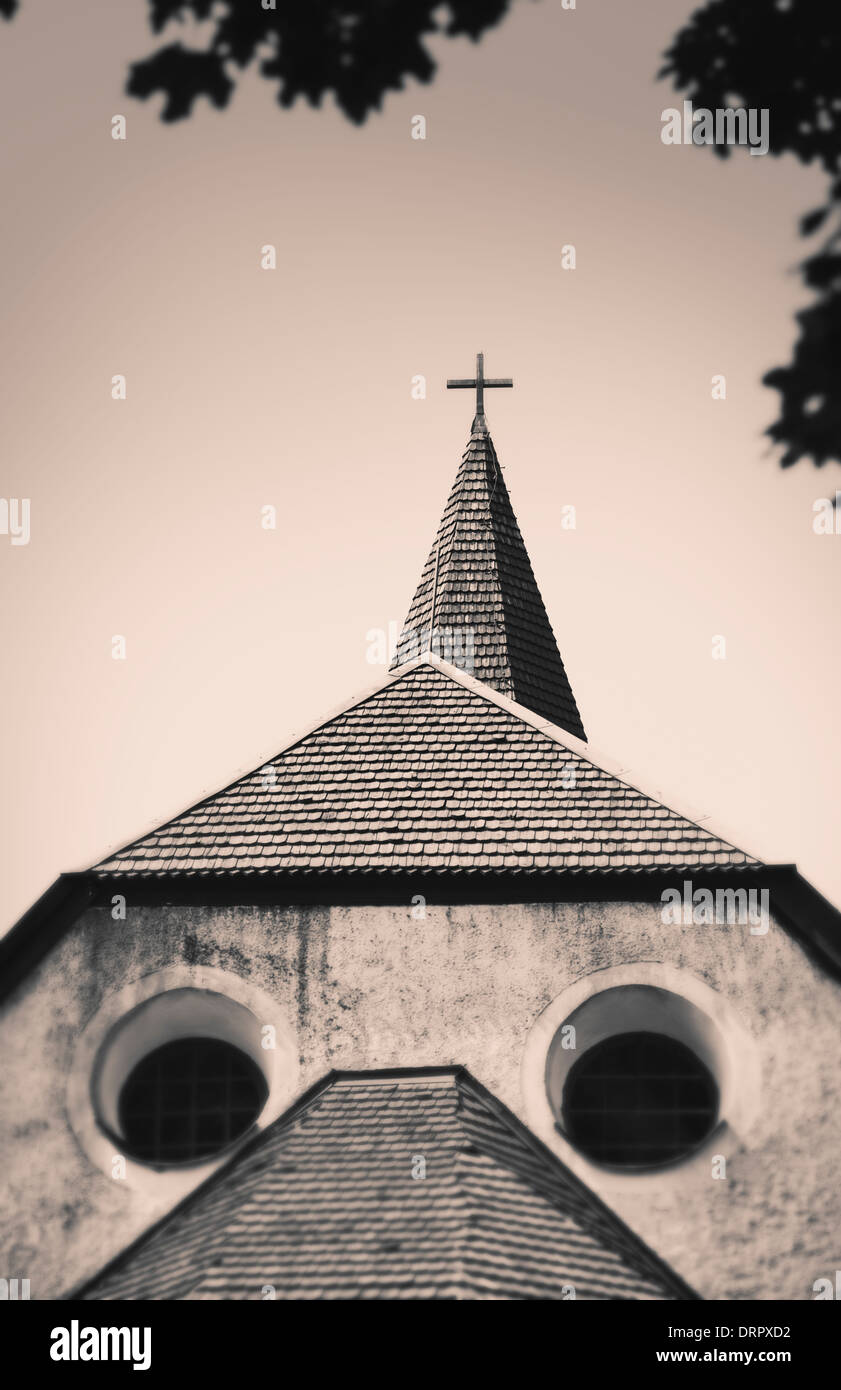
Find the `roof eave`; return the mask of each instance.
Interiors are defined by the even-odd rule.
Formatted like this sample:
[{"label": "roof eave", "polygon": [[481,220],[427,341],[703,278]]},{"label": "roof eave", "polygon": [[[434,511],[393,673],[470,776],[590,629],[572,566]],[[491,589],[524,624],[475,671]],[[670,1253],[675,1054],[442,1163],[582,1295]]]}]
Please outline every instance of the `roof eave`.
[{"label": "roof eave", "polygon": [[87,907],[104,905],[130,881],[133,900],[139,905],[234,905],[370,904],[407,903],[414,893],[422,893],[430,902],[484,902],[657,901],[664,886],[674,887],[676,879],[692,875],[694,888],[737,884],[769,889],[771,910],[814,963],[841,982],[841,913],[798,872],[795,864],[745,864],[681,870],[676,868],[571,870],[478,870],[333,872],[325,871],[170,874],[111,876],[91,872],[62,875],[0,941],[0,999],[6,997],[61,939]]}]

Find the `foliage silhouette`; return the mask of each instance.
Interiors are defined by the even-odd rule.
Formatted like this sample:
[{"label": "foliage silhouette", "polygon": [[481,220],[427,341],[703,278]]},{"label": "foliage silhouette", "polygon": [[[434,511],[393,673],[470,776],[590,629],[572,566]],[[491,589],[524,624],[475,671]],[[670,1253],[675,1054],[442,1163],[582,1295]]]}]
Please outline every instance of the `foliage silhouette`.
[{"label": "foliage silhouette", "polygon": [[[772,154],[792,153],[805,163],[817,161],[830,177],[826,203],[801,218],[800,232],[807,237],[830,225],[822,246],[801,265],[805,284],[816,293],[815,301],[796,316],[800,332],[790,365],[768,371],[762,381],[781,393],[780,416],[766,432],[782,449],[781,463],[785,468],[810,455],[816,465],[841,460],[841,160],[841,5],[823,0],[708,0],[675,36],[658,76],[668,77],[699,106],[716,109],[733,105],[769,109]],[[513,0],[148,0],[152,32],[159,33],[170,23],[190,19],[211,25],[210,37],[200,50],[172,42],[131,66],[126,90],[143,100],[158,91],[166,96],[161,118],[170,123],[190,115],[197,97],[204,95],[219,109],[228,106],[239,74],[256,61],[261,76],[277,84],[278,104],[289,108],[301,96],[317,107],[329,92],[350,121],[360,123],[381,106],[385,92],[402,88],[407,77],[429,83],[436,69],[424,41],[429,35],[468,36],[475,41],[505,16]],[[19,9],[19,0],[0,0],[0,16],[10,20]],[[732,148],[713,145],[716,154],[727,159]]]},{"label": "foliage silhouette", "polygon": [[[301,96],[317,107],[327,92],[332,92],[341,111],[356,124],[381,105],[385,92],[402,88],[408,76],[426,84],[435,74],[435,64],[423,42],[427,35],[467,36],[475,40],[504,17],[512,0],[149,0],[151,29],[157,34],[172,22],[188,19],[213,25],[209,40],[198,50],[173,42],[130,67],[127,92],[142,99],[160,90],[166,97],[161,118],[169,123],[190,115],[197,96],[206,95],[217,108],[227,106],[235,86],[234,73],[258,61],[260,75],[277,83],[279,105],[289,107]],[[19,0],[0,0],[0,15],[8,19],[16,12]]]},{"label": "foliage silhouette", "polygon": [[[766,432],[782,448],[781,465],[786,468],[809,456],[818,467],[830,460],[841,461],[841,176],[841,5],[824,0],[709,0],[675,36],[658,77],[670,77],[677,89],[683,89],[696,106],[713,110],[725,107],[768,108],[771,154],[792,153],[805,164],[817,161],[830,177],[825,204],[802,217],[799,232],[808,237],[825,228],[825,242],[801,266],[805,284],[817,293],[815,301],[796,316],[800,332],[790,365],[768,371],[762,382],[781,392],[780,415]],[[731,155],[730,146],[710,146],[722,159]]]}]

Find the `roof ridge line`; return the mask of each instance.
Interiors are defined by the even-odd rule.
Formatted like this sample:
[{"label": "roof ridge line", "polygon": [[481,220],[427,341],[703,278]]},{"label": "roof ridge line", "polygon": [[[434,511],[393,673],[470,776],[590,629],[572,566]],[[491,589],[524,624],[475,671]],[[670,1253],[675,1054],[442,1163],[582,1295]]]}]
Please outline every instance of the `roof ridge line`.
[{"label": "roof ridge line", "polygon": [[450,1063],[437,1066],[353,1070],[332,1068],[292,1099],[284,1110],[266,1125],[252,1134],[238,1147],[229,1152],[223,1162],[118,1253],[92,1274],[79,1281],[66,1293],[59,1296],[64,1300],[75,1300],[90,1285],[96,1282],[115,1266],[140,1248],[163,1227],[190,1207],[194,1202],[224,1179],[238,1164],[244,1163],[267,1142],[272,1134],[293,1124],[323,1094],[338,1084],[355,1082],[360,1085],[370,1080],[374,1084],[387,1084],[402,1080],[420,1080],[424,1078],[442,1083],[449,1081],[456,1087],[458,1081],[468,1073],[464,1065]]},{"label": "roof ridge line", "polygon": [[[598,1209],[600,1214],[638,1249],[642,1258],[652,1263],[661,1279],[665,1276],[680,1285],[693,1300],[700,1298],[696,1291],[644,1241],[597,1193],[576,1174],[497,1096],[486,1087],[466,1067],[459,1083],[466,1088],[537,1157],[554,1168],[560,1170],[580,1196]],[[580,1228],[581,1222],[574,1214],[566,1213]]]},{"label": "roof ridge line", "polygon": [[406,1081],[435,1081],[440,1082],[455,1081],[464,1070],[463,1066],[459,1064],[415,1066],[384,1068],[334,1070],[332,1074],[332,1085],[367,1084],[386,1084],[395,1080]]},{"label": "roof ridge line", "polygon": [[287,1108],[266,1125],[252,1134],[238,1147],[228,1154],[222,1163],[109,1260],[92,1274],[81,1279],[59,1298],[63,1301],[79,1300],[87,1288],[97,1282],[123,1261],[140,1249],[171,1221],[187,1211],[199,1198],[218,1184],[239,1162],[243,1162],[264,1143],[272,1132],[291,1122],[326,1090],[333,1084],[336,1073],[332,1068],[291,1101]]},{"label": "roof ridge line", "polygon": [[421,658],[455,680],[465,688],[471,690],[529,725],[536,731],[562,746],[640,795],[672,812],[696,827],[760,864],[765,862],[740,847],[736,840],[730,840],[702,823],[695,812],[667,804],[652,792],[627,779],[611,758],[556,724],[519,703],[432,652],[428,652]]},{"label": "roof ridge line", "polygon": [[259,763],[238,774],[225,784],[191,802],[162,822],[155,823],[128,842],[112,849],[100,859],[77,872],[84,873],[98,868],[112,859],[127,852],[143,842],[148,835],[163,831],[186,815],[217,799],[265,767],[280,758],[320,730],[335,722],[353,709],[380,694],[383,690],[408,676],[425,659],[423,653],[410,662],[394,670],[387,670],[380,682],[354,697],[340,707],[334,707],[331,713],[292,737],[290,741]]},{"label": "roof ridge line", "polygon": [[[473,431],[466,447],[457,473],[458,493],[453,488],[454,514],[444,565],[445,568],[451,563],[459,527],[459,513],[458,504],[464,491],[467,476],[464,467],[468,457],[473,436]],[[435,630],[434,624],[436,601],[441,593],[440,580],[444,577],[440,567],[441,558],[440,549],[440,526],[436,538],[436,565],[433,575],[430,597],[430,622],[427,630],[431,644]],[[421,642],[425,639],[421,631]],[[428,650],[432,650],[431,645]]]},{"label": "roof ridge line", "polygon": [[462,1157],[465,1145],[469,1140],[464,1121],[464,1107],[459,1085],[472,1078],[466,1067],[461,1067],[461,1075],[455,1082],[456,1109],[455,1116],[461,1137],[461,1141],[454,1162],[454,1179],[460,1218],[457,1233],[457,1242],[454,1260],[454,1280],[457,1287],[463,1288],[468,1284],[465,1252],[470,1229],[469,1221],[472,1211],[465,1180],[467,1175],[463,1172]]}]

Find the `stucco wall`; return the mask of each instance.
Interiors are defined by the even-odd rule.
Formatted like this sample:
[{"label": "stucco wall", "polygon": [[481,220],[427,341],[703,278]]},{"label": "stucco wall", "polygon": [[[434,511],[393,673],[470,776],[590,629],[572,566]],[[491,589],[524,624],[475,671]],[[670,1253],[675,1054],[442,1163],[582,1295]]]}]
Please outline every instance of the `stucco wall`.
[{"label": "stucco wall", "polygon": [[209,966],[251,979],[276,1000],[297,1040],[300,1057],[299,1093],[330,1069],[461,1063],[527,1122],[520,1072],[527,1037],[541,1012],[572,983],[596,970],[642,960],[687,969],[727,999],[757,1043],[761,1068],[760,1115],[742,1145],[728,1155],[727,1181],[713,1180],[708,1167],[673,1171],[667,1181],[613,1184],[594,1170],[588,1180],[625,1220],[705,1297],[809,1299],[814,1281],[841,1267],[841,988],[818,970],[780,927],[752,937],[745,926],[663,926],[658,905],[613,903],[428,906],[422,921],[406,906],[273,908],[133,907],[129,898],[127,920],[115,923],[107,909],[91,909],[10,998],[0,1018],[0,1123],[2,1127],[2,1275],[30,1279],[33,1298],[54,1297],[99,1268],[166,1208],[142,1190],[106,1175],[85,1155],[67,1120],[67,1082],[80,1032],[110,996],[134,980],[178,963]]}]

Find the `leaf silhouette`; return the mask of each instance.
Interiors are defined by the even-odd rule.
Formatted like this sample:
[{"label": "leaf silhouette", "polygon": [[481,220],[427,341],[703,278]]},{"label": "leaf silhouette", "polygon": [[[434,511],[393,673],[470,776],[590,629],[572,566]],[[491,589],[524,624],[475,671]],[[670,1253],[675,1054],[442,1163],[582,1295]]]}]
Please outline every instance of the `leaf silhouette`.
[{"label": "leaf silhouette", "polygon": [[[833,218],[841,217],[841,6],[805,0],[708,0],[675,36],[658,76],[671,78],[675,87],[686,91],[696,107],[713,109],[741,106],[769,111],[770,155],[792,154],[803,163],[818,163],[830,176],[827,205],[802,216],[799,232],[808,237]],[[781,393],[780,415],[766,433],[782,449],[781,464],[785,468],[809,456],[818,467],[832,459],[841,462],[841,292],[841,233],[837,226],[824,248],[801,265],[804,284],[818,294],[817,301],[797,315],[799,334],[790,364],[767,372],[762,382]],[[723,154],[725,147],[710,147]]]}]

